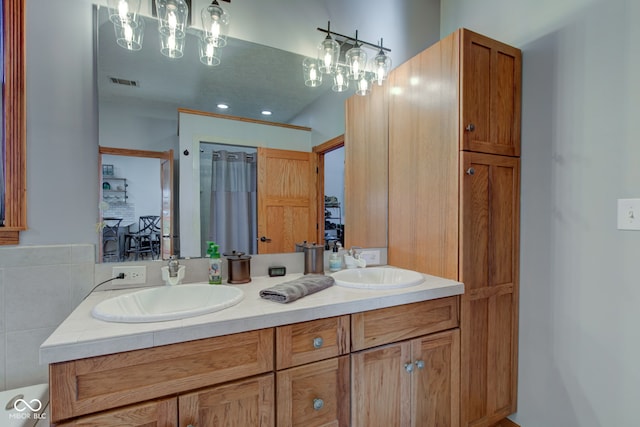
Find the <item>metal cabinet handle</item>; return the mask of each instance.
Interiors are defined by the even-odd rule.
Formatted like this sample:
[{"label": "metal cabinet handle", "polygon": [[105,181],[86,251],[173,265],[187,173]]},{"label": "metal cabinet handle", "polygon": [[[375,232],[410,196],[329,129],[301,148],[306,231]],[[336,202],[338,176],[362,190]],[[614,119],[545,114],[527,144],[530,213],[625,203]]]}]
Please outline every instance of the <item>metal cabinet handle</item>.
[{"label": "metal cabinet handle", "polygon": [[321,337],[315,337],[313,341],[313,347],[316,349],[318,349],[322,347],[323,345],[323,338]]},{"label": "metal cabinet handle", "polygon": [[263,236],[258,239],[262,242],[270,242],[271,240],[272,239],[265,237],[267,236]]},{"label": "metal cabinet handle", "polygon": [[471,124],[468,124],[465,128],[466,131],[473,132],[475,129],[475,125],[473,123],[469,123]]},{"label": "metal cabinet handle", "polygon": [[318,411],[322,409],[324,405],[324,403],[323,399],[318,398],[314,398],[313,402],[313,406],[314,410]]},{"label": "metal cabinet handle", "polygon": [[423,360],[419,360],[415,362],[415,366],[419,369],[424,369],[425,366],[425,362]]},{"label": "metal cabinet handle", "polygon": [[414,367],[413,363],[405,363],[404,367],[405,369],[408,373],[412,373],[414,368]]},{"label": "metal cabinet handle", "polygon": [[472,167],[469,168],[464,172],[468,175],[473,176],[475,173],[475,169]]}]

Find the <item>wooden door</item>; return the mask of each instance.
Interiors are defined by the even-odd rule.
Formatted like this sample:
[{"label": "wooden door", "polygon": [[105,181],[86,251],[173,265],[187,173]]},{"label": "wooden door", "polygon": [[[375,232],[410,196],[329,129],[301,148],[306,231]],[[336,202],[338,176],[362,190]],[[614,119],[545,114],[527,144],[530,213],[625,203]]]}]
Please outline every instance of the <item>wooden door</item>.
[{"label": "wooden door", "polygon": [[316,168],[313,153],[265,148],[258,147],[258,254],[272,253],[295,252],[295,244],[305,241],[315,242],[317,225],[316,214]]},{"label": "wooden door", "polygon": [[462,30],[462,80],[460,133],[462,137],[462,150],[516,156],[520,156],[521,67],[521,51],[515,48],[468,30]]},{"label": "wooden door", "polygon": [[411,427],[411,374],[405,369],[405,365],[411,365],[411,345],[409,341],[399,343],[367,350],[352,354],[352,397],[352,427],[390,426],[399,427]]},{"label": "wooden door", "polygon": [[109,411],[94,415],[81,417],[73,421],[57,424],[58,427],[177,427],[178,416],[177,401],[175,397],[134,405],[119,409]]},{"label": "wooden door", "polygon": [[274,426],[274,374],[268,374],[215,387],[179,396],[179,410],[180,426],[235,427],[244,427],[248,426],[263,427]]},{"label": "wooden door", "polygon": [[459,427],[459,361],[460,341],[459,330],[455,329],[417,339],[412,342],[414,369],[412,388],[412,426],[417,427],[425,426],[432,427]]},{"label": "wooden door", "polygon": [[277,427],[348,427],[350,420],[349,356],[341,356],[277,372]]},{"label": "wooden door", "polygon": [[465,285],[465,292],[461,299],[461,392],[462,426],[489,426],[516,410],[517,362],[517,348],[519,241],[519,158],[463,152],[461,156],[461,215],[460,279]]}]

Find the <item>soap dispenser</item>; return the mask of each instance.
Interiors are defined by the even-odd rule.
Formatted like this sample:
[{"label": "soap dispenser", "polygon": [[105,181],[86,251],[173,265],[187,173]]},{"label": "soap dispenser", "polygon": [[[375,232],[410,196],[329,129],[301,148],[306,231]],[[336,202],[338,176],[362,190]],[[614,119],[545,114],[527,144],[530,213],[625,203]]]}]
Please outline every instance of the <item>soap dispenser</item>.
[{"label": "soap dispenser", "polygon": [[214,242],[207,242],[208,247],[207,250],[207,254],[210,258],[209,267],[209,284],[222,284],[222,275],[221,270],[222,262],[219,251],[219,246]]},{"label": "soap dispenser", "polygon": [[329,259],[329,270],[333,272],[335,272],[341,270],[342,266],[342,260],[339,253],[340,245],[341,244],[337,243],[333,246],[332,253]]}]

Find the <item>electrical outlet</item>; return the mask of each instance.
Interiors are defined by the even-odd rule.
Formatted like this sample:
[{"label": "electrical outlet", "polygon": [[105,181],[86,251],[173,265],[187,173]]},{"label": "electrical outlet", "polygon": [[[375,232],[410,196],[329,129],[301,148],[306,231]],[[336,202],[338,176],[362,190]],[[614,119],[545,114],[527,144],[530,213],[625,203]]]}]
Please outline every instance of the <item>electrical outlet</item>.
[{"label": "electrical outlet", "polygon": [[359,252],[360,259],[361,258],[365,260],[367,265],[379,265],[380,263],[380,250],[363,250]]},{"label": "electrical outlet", "polygon": [[116,284],[146,284],[146,266],[122,266],[120,267],[113,267],[112,271],[113,277],[116,277],[123,272],[125,276],[124,279],[115,279],[114,282]]},{"label": "electrical outlet", "polygon": [[618,199],[617,214],[617,228],[621,230],[640,230],[640,199]]}]

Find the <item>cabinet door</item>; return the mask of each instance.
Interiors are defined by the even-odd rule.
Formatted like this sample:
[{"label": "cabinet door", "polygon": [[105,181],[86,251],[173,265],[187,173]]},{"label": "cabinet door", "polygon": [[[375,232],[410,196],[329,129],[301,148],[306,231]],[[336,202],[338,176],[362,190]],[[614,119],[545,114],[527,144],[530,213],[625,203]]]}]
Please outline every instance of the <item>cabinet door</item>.
[{"label": "cabinet door", "polygon": [[57,424],[58,427],[177,427],[177,402],[175,398],[166,399],[135,405],[94,415],[82,417],[70,422]]},{"label": "cabinet door", "polygon": [[274,426],[274,374],[267,374],[261,376],[235,382],[179,396],[179,410],[180,426],[235,427],[244,427],[248,426],[263,427]]},{"label": "cabinet door", "polygon": [[349,427],[350,404],[349,393],[349,356],[343,356],[277,372],[277,427]]},{"label": "cabinet door", "polygon": [[462,67],[461,120],[462,150],[516,156],[520,156],[521,67],[521,54],[520,50],[467,30],[462,30]]},{"label": "cabinet door", "polygon": [[390,426],[399,427],[410,427],[411,405],[411,373],[407,371],[406,366],[412,367],[411,352],[411,343],[406,341],[352,354],[352,427]]},{"label": "cabinet door", "polygon": [[414,369],[412,388],[412,401],[413,405],[412,418],[412,426],[447,427],[459,427],[459,357],[460,345],[459,330],[455,329],[414,340],[412,346]]},{"label": "cabinet door", "polygon": [[518,268],[519,230],[519,158],[464,152],[461,157],[461,213],[460,279],[465,285],[465,292],[461,297],[461,391],[462,425],[489,426],[516,410]]}]

